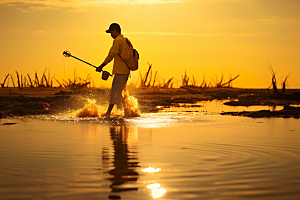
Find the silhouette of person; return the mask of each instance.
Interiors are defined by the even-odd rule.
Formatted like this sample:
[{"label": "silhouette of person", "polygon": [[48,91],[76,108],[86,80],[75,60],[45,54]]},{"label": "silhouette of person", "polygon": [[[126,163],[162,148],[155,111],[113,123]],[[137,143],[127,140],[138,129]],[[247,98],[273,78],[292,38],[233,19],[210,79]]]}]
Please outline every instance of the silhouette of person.
[{"label": "silhouette of person", "polygon": [[120,25],[116,23],[112,23],[106,31],[106,33],[110,33],[112,38],[114,39],[112,47],[111,47],[107,57],[106,57],[104,61],[96,70],[97,72],[101,72],[104,66],[105,66],[109,63],[114,59],[113,69],[112,73],[114,77],[110,93],[110,100],[109,105],[107,111],[104,115],[106,117],[110,117],[111,112],[115,104],[117,104],[118,109],[121,109],[121,105],[125,106],[124,101],[124,99],[122,95],[122,91],[125,89],[128,78],[130,71],[128,67],[121,57],[120,57],[122,50],[126,50],[127,47],[128,49],[128,45],[124,37],[121,33],[121,29]]}]

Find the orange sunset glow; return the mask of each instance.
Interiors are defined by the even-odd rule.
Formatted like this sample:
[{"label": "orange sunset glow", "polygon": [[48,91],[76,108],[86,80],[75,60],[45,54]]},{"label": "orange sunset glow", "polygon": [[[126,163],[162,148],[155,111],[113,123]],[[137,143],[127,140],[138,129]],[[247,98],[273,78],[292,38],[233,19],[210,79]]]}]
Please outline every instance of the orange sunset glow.
[{"label": "orange sunset glow", "polygon": [[[78,76],[85,78],[89,73],[95,82],[96,87],[110,87],[112,79],[104,82],[94,68],[71,58],[66,58],[61,54],[68,49],[73,55],[97,66],[103,62],[108,53],[113,41],[109,34],[105,33],[111,23],[116,22],[120,24],[122,29],[122,34],[130,39],[140,55],[140,69],[132,74],[129,83],[137,80],[140,72],[144,74],[148,68],[148,62],[153,65],[153,70],[158,72],[160,78],[169,79],[173,76],[175,81],[174,87],[179,87],[181,83],[181,78],[185,71],[190,75],[194,75],[198,82],[202,82],[203,76],[210,81],[216,77],[224,77],[240,75],[233,83],[233,87],[254,88],[268,88],[271,84],[271,74],[268,67],[271,62],[279,84],[289,73],[288,82],[288,88],[300,88],[299,76],[300,72],[300,1],[296,0],[153,0],[98,0],[84,1],[76,0],[64,1],[54,0],[50,1],[28,0],[0,0],[0,7],[0,66],[1,83],[7,74],[15,74],[15,70],[24,75],[28,73],[33,76],[35,72],[42,74],[46,67],[58,79],[73,79],[74,67]],[[112,62],[104,68],[111,72]]]}]

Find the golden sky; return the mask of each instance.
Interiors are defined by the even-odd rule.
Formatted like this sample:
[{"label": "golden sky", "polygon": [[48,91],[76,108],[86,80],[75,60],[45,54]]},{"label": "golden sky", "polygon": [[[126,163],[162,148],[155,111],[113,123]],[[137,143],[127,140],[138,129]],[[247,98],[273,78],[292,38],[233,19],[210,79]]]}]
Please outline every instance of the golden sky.
[{"label": "golden sky", "polygon": [[[63,58],[62,52],[67,49],[75,56],[95,65],[100,65],[104,60],[112,44],[112,38],[105,31],[111,23],[116,22],[121,25],[122,33],[131,40],[134,46],[140,53],[140,71],[143,75],[148,68],[147,62],[153,64],[153,70],[158,72],[160,78],[168,79],[174,76],[176,86],[181,86],[181,77],[187,69],[188,75],[194,75],[200,83],[204,75],[209,82],[223,74],[225,79],[240,73],[240,77],[233,82],[233,87],[254,88],[267,88],[271,83],[271,74],[268,67],[270,61],[276,73],[279,88],[283,78],[289,74],[288,82],[290,88],[300,88],[300,0],[294,0],[128,0],[70,0],[66,1],[56,0],[49,1],[31,0],[0,0],[0,83],[8,72],[15,77],[15,70],[24,75],[28,73],[33,76],[36,70],[40,76],[47,67],[57,79],[72,78],[75,66],[79,76],[84,78],[89,74],[93,77],[97,87],[110,85],[112,80],[105,82],[100,79],[100,74],[95,72],[93,68],[72,58]],[[139,72],[133,72],[131,81],[138,79]],[[111,71],[112,63],[103,69]]]}]

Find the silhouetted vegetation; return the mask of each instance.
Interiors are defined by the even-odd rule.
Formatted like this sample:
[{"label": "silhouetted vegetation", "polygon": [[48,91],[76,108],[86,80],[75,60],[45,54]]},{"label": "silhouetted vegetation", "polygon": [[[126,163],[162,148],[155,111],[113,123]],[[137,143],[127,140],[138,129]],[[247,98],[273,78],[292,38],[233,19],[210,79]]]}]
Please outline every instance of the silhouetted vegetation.
[{"label": "silhouetted vegetation", "polygon": [[289,73],[282,82],[282,93],[285,93],[286,88],[287,84],[287,79],[289,75]]},{"label": "silhouetted vegetation", "polygon": [[[278,92],[277,83],[276,77],[276,73],[275,73],[271,64],[269,62],[269,69],[271,73],[272,79],[271,78],[272,82],[271,84],[268,88],[268,90],[271,86],[273,88],[273,92],[276,93]],[[282,93],[285,93],[287,84],[287,80],[289,76],[289,73],[282,82]]]},{"label": "silhouetted vegetation", "polygon": [[191,77],[187,75],[187,73],[186,69],[184,75],[182,75],[182,84],[181,88],[185,88],[188,87],[205,89],[207,88],[214,87],[218,88],[225,87],[232,87],[232,81],[233,81],[240,76],[238,75],[234,77],[235,78],[229,77],[229,80],[225,82],[224,78],[224,74],[221,75],[220,80],[216,74],[213,80],[213,84],[212,82],[208,82],[204,74],[203,75],[203,79],[201,83],[201,84],[198,85],[198,82],[194,75]]},{"label": "silhouetted vegetation", "polygon": [[140,79],[140,87],[158,87],[169,88],[173,88],[173,83],[174,85],[173,78],[173,77],[169,79],[166,82],[164,78],[163,77],[161,82],[158,77],[158,73],[156,70],[154,77],[155,78],[151,78],[153,77],[152,68],[152,64],[148,63],[149,67],[147,71],[144,76],[143,76],[140,71],[139,81]]},{"label": "silhouetted vegetation", "polygon": [[4,87],[6,81],[9,75],[8,73],[5,78],[3,84],[2,82],[1,87]]},{"label": "silhouetted vegetation", "polygon": [[[65,79],[59,80],[53,75],[52,77],[50,74],[50,69],[45,68],[43,73],[40,77],[36,71],[33,77],[28,73],[24,76],[16,71],[17,86],[12,74],[6,74],[3,83],[1,83],[1,87],[9,87],[9,85],[20,88],[31,88],[50,87],[54,87],[54,84],[59,85],[55,87],[57,87],[78,89],[83,88],[90,88],[95,86],[95,84],[89,73],[85,79],[80,77],[76,73],[76,67],[74,71],[73,79]],[[216,73],[209,82],[204,74],[201,82],[193,73],[192,76],[187,74],[187,69],[184,73],[181,77],[181,82],[180,88],[204,89],[211,88],[233,88],[233,81],[237,79],[240,75],[239,74],[233,77],[231,74],[228,76],[228,80],[225,80],[223,72],[219,78]],[[173,88],[175,82],[177,85],[180,81],[176,80],[172,77],[166,80],[161,77],[160,79],[158,71],[154,72],[152,64],[148,63],[148,67],[147,72],[143,75],[139,71],[139,78],[135,83],[131,83],[134,87],[147,88],[153,87],[162,88]],[[266,89],[272,88],[274,93],[278,92],[276,74],[273,69],[272,65],[269,62],[269,69],[271,73],[271,85]],[[281,83],[282,89],[282,93],[285,93],[287,85],[288,74]],[[10,80],[12,83],[8,84]]]},{"label": "silhouetted vegetation", "polygon": [[[272,77],[272,81],[273,91],[274,93],[278,92],[276,80],[276,74],[273,69],[272,65],[269,63],[270,67],[269,65],[269,69],[271,73]],[[270,85],[269,88],[271,87]]]},{"label": "silhouetted vegetation", "polygon": [[[86,78],[84,79],[80,77],[76,74],[76,67],[74,70],[74,76],[72,81],[71,79],[65,80],[63,79],[60,81],[57,80],[54,75],[52,77],[50,74],[50,70],[48,70],[48,75],[47,73],[47,69],[46,67],[40,79],[37,72],[35,72],[34,77],[34,79],[32,79],[28,72],[26,77],[16,71],[17,83],[17,87],[20,88],[29,88],[54,87],[54,82],[57,82],[59,86],[57,87],[63,87],[67,88],[78,89],[86,87],[93,87],[96,85],[95,84],[93,80],[89,74],[88,74]],[[16,87],[13,77],[11,74],[7,74],[2,84],[1,85],[2,88],[7,87],[9,87],[9,76],[14,88]]]}]

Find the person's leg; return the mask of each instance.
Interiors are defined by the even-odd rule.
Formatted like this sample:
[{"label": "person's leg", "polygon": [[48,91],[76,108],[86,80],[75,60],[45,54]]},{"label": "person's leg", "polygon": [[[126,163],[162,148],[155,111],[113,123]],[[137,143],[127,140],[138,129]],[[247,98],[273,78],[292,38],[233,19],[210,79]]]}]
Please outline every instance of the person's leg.
[{"label": "person's leg", "polygon": [[114,106],[115,103],[116,105],[116,100],[117,98],[116,93],[117,89],[116,85],[117,87],[116,83],[117,77],[116,74],[113,79],[112,86],[110,92],[110,99],[108,108],[105,114],[101,116],[108,117],[110,117],[110,115]]},{"label": "person's leg", "polygon": [[121,108],[119,107],[122,103],[124,108],[124,106],[122,94],[122,90],[125,89],[128,78],[128,74],[115,74],[112,84],[112,87],[110,93],[110,102],[107,111],[104,115],[104,116],[109,117],[114,106],[114,104],[117,104],[118,108]]},{"label": "person's leg", "polygon": [[111,112],[114,106],[114,104],[109,104],[107,111],[103,116],[106,117],[110,117]]},{"label": "person's leg", "polygon": [[125,100],[122,94],[122,92],[126,89],[126,85],[128,78],[129,75],[127,74],[116,74],[115,77],[116,77],[115,86],[115,96],[112,97],[115,97],[115,101],[113,101],[116,105],[117,103],[117,109],[122,110],[122,106],[124,109],[124,113],[125,117],[128,116],[127,111],[125,107],[126,107]]},{"label": "person's leg", "polygon": [[[126,103],[126,97],[127,99],[126,94],[127,96],[126,91],[126,86],[128,79],[129,75],[123,75],[123,79],[120,93],[121,95],[120,94],[121,100],[121,102],[123,106],[124,114],[125,117],[129,117],[128,105]],[[124,97],[122,94],[124,90]]]}]

